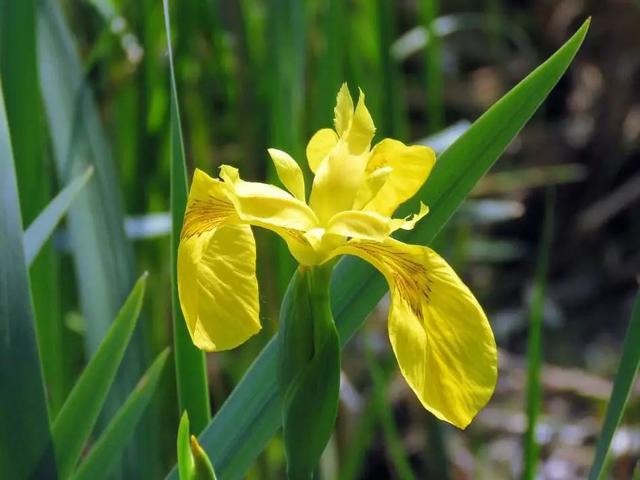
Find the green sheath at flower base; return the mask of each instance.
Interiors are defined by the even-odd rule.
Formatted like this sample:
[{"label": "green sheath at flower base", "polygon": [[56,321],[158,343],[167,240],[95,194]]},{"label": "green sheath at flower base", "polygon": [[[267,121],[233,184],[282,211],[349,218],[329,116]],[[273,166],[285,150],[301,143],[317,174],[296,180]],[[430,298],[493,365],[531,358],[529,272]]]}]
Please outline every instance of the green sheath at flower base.
[{"label": "green sheath at flower base", "polygon": [[217,480],[213,467],[209,458],[198,442],[196,436],[190,435],[189,428],[189,419],[186,410],[182,416],[178,430],[177,443],[179,474],[181,480]]},{"label": "green sheath at flower base", "polygon": [[280,346],[278,381],[282,401],[283,435],[287,460],[287,475],[290,480],[305,480],[310,479],[334,427],[338,404],[340,376],[340,352],[339,339],[330,309],[329,288],[332,266],[332,261],[330,265],[318,267],[300,267],[290,285],[281,309],[278,339]]}]

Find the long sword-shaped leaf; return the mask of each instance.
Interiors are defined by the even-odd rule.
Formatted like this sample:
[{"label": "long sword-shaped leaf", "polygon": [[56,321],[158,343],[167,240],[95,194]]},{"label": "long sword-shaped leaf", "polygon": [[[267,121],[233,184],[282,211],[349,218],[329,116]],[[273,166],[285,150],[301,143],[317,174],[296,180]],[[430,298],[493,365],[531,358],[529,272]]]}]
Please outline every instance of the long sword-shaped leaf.
[{"label": "long sword-shaped leaf", "polygon": [[[35,219],[51,198],[53,189],[51,160],[45,152],[46,134],[44,127],[44,114],[39,93],[36,48],[36,0],[0,0],[0,66],[6,103],[7,120],[11,128],[11,136],[23,222],[26,226]],[[51,414],[58,411],[68,390],[71,376],[65,367],[64,336],[61,311],[61,296],[58,291],[60,271],[59,257],[50,241],[29,269],[33,304],[36,323],[35,328]]]},{"label": "long sword-shaped leaf", "polygon": [[0,478],[56,478],[56,468],[53,453],[45,393],[35,334],[28,274],[25,263],[22,239],[22,225],[14,163],[1,83],[0,84],[0,410],[2,418],[0,422]]},{"label": "long sword-shaped leaf", "polygon": [[[105,429],[100,437],[93,446],[88,456],[81,464],[73,476],[73,480],[98,480],[109,476],[124,448],[130,440],[141,417],[149,403],[156,389],[170,349],[166,348],[159,354],[140,380],[125,402]],[[139,461],[149,461],[142,457]]]},{"label": "long sword-shaped leaf", "polygon": [[84,173],[70,183],[56,196],[34,220],[25,231],[23,239],[26,261],[29,266],[34,260],[55,229],[55,228],[67,211],[78,194],[86,184],[93,173],[93,167],[89,166]]},{"label": "long sword-shaped leaf", "polygon": [[[431,208],[430,213],[414,231],[403,236],[403,240],[428,245],[460,205],[476,183],[493,164],[543,101],[568,67],[584,39],[589,25],[588,20],[558,51],[529,75],[484,114],[450,147],[443,153],[420,196]],[[217,473],[226,480],[241,479],[280,424],[280,402],[278,398],[275,375],[278,354],[276,342],[272,340],[261,353],[210,424],[200,437],[201,443],[210,455]],[[340,260],[333,276],[332,289],[333,311],[343,345],[361,326],[366,317],[386,291],[386,283],[373,268],[359,260],[350,257]],[[170,475],[175,478],[175,469]]]},{"label": "long sword-shaped leaf", "polygon": [[76,383],[52,425],[52,431],[57,455],[59,471],[62,478],[67,478],[72,472],[80,456],[82,449],[96,422],[137,322],[143,302],[147,276],[146,272],[138,281],[109,330],[104,340]]},{"label": "long sword-shaped leaf", "polygon": [[530,309],[529,314],[530,318],[528,336],[527,359],[527,393],[526,408],[528,425],[523,440],[524,467],[522,476],[523,480],[532,480],[536,477],[536,473],[539,455],[539,448],[536,437],[536,429],[541,408],[542,398],[540,379],[540,372],[542,360],[542,329],[546,284],[553,225],[553,211],[554,205],[553,194],[550,190],[547,194],[544,220],[541,237]]},{"label": "long sword-shaped leaf", "polygon": [[640,291],[636,296],[629,325],[625,336],[620,363],[614,381],[612,394],[606,411],[603,428],[597,443],[595,456],[593,465],[589,475],[589,480],[597,480],[602,478],[607,457],[613,436],[622,419],[623,413],[640,366]]},{"label": "long sword-shaped leaf", "polygon": [[171,143],[170,155],[171,211],[172,226],[171,235],[171,252],[170,257],[171,267],[172,303],[176,378],[180,411],[187,411],[191,420],[193,432],[198,435],[209,422],[211,417],[205,359],[204,354],[194,346],[189,336],[179,302],[177,287],[177,254],[187,197],[187,187],[185,158],[171,45],[170,21],[168,0],[163,0],[164,15],[169,57],[171,98],[171,123],[170,127]]}]

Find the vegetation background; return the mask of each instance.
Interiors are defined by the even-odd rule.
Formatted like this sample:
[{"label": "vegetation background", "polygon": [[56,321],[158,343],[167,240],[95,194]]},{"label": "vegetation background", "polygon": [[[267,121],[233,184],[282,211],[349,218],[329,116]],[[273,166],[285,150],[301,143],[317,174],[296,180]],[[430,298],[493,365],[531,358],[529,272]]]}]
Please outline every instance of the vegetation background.
[{"label": "vegetation background", "polygon": [[[384,300],[343,354],[343,384],[337,430],[319,467],[324,479],[504,479],[521,476],[527,423],[527,354],[542,346],[540,385],[543,395],[535,436],[541,447],[538,478],[567,480],[586,477],[618,362],[640,271],[640,162],[640,2],[628,0],[589,1],[455,0],[182,0],[171,2],[174,57],[188,170],[198,167],[214,175],[221,163],[239,166],[245,179],[276,181],[265,148],[285,149],[306,167],[303,147],[314,130],[331,124],[335,95],[342,81],[363,89],[378,129],[377,139],[389,136],[408,142],[430,142],[439,152],[503,94],[556,49],[591,15],[592,28],[574,63],[536,115],[433,244],[470,285],[486,309],[501,349],[501,374],[495,397],[464,433],[439,423],[422,409],[400,377],[385,334],[386,305]],[[96,165],[92,193],[81,197],[70,224],[64,223],[30,269],[35,314],[46,341],[40,344],[51,412],[57,412],[140,272],[149,271],[143,315],[106,409],[112,412],[151,359],[172,342],[169,247],[169,142],[170,94],[162,2],[155,0],[36,0],[37,46],[19,41],[24,24],[1,25],[0,57],[8,116],[22,115],[31,132],[14,146],[23,220],[27,226],[55,193],[88,164]],[[278,305],[295,266],[284,247],[269,232],[257,232],[264,331],[238,350],[207,356],[211,406],[214,414],[277,328]],[[125,462],[136,462],[143,478],[161,478],[175,464],[175,440],[179,415],[171,361],[149,408]],[[640,387],[635,386],[624,423],[613,439],[611,478],[630,479],[640,453]],[[284,456],[279,438],[273,439],[248,476],[251,480],[283,478]],[[39,77],[26,81],[9,68],[12,58],[37,65]],[[532,346],[529,326],[540,320],[541,336]]]}]

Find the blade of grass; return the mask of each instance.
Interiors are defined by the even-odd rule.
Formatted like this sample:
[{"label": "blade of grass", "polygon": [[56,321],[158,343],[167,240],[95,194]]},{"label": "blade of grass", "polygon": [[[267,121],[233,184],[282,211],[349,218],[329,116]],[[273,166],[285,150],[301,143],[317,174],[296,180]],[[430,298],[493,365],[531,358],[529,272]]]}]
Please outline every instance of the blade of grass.
[{"label": "blade of grass", "polygon": [[35,219],[24,232],[24,245],[26,261],[28,265],[32,264],[60,221],[67,211],[78,194],[87,183],[93,173],[93,167],[89,166],[82,175],[72,181],[55,197]]},{"label": "blade of grass", "polygon": [[433,132],[440,130],[444,126],[443,81],[441,55],[441,40],[435,29],[435,21],[438,16],[439,10],[439,0],[423,0],[419,2],[422,23],[429,39],[424,52],[424,67],[425,89],[427,102],[426,105],[426,115],[428,127],[428,131]]},{"label": "blade of grass", "polygon": [[[450,147],[442,155],[420,196],[431,207],[430,214],[410,233],[403,236],[403,240],[423,244],[429,244],[469,193],[475,184],[497,159],[546,97],[568,67],[587,33],[588,20],[558,51],[522,81],[482,116]],[[241,478],[279,426],[280,407],[275,377],[278,352],[273,338],[255,361],[207,428],[200,436],[201,443],[212,459],[216,472],[226,480]],[[340,260],[334,273],[331,293],[334,316],[343,346],[361,326],[367,316],[386,291],[386,283],[374,269],[363,261],[349,257]],[[170,478],[176,478],[175,470],[170,473]]]},{"label": "blade of grass", "polygon": [[[52,165],[45,151],[44,115],[39,93],[36,51],[36,29],[35,0],[0,0],[0,69],[6,101],[7,118],[11,128],[11,136],[23,221],[25,225],[33,221],[50,199],[52,192]],[[60,270],[59,257],[54,250],[52,244],[48,243],[36,262],[30,268],[31,290],[36,323],[35,328],[48,397],[50,413],[54,414],[60,408],[71,382],[71,376],[65,367],[64,334],[61,315],[61,301],[58,289]]]},{"label": "blade of grass", "polygon": [[593,465],[590,471],[589,480],[597,480],[602,478],[607,457],[615,431],[620,423],[640,366],[640,291],[636,296],[629,324],[623,344],[620,362],[614,381],[612,393],[606,411],[603,427],[597,442]]},{"label": "blade of grass", "polygon": [[[76,480],[98,480],[104,478],[108,478],[116,463],[115,461],[132,437],[136,427],[153,396],[164,368],[169,352],[168,347],[159,354],[145,373],[127,399],[92,447],[86,459],[82,462],[72,478]],[[144,462],[148,460],[142,458],[137,460]]]},{"label": "blade of grass", "polygon": [[378,0],[376,5],[377,11],[377,29],[381,67],[382,71],[381,82],[382,86],[381,97],[382,116],[378,117],[379,131],[382,136],[405,139],[408,131],[406,112],[406,99],[403,82],[397,64],[392,57],[391,46],[396,36],[396,3],[385,0]]},{"label": "blade of grass", "polygon": [[[271,50],[272,67],[269,72],[271,106],[269,110],[270,116],[270,146],[289,152],[294,158],[304,159],[303,137],[305,85],[304,78],[306,59],[305,52],[306,40],[305,35],[306,27],[306,4],[297,0],[269,0],[269,23],[274,26],[271,30],[273,35],[275,48]],[[276,261],[271,265],[276,271],[277,290],[278,298],[282,298],[287,289],[288,284],[296,266],[285,245],[278,240],[271,242]],[[277,184],[279,181],[273,165],[269,161],[267,169],[267,182]]]},{"label": "blade of grass", "polygon": [[143,302],[147,276],[146,272],[137,282],[106,335],[104,340],[76,383],[51,426],[57,455],[59,472],[62,478],[68,478],[81,455],[82,449],[94,426],[136,325]]},{"label": "blade of grass", "polygon": [[365,352],[366,364],[371,376],[373,389],[372,396],[372,400],[383,431],[385,448],[390,456],[397,478],[401,480],[414,480],[415,478],[399,433],[395,421],[392,408],[387,398],[387,391],[389,380],[389,376],[377,362],[373,355],[368,341],[365,346]]},{"label": "blade of grass", "polygon": [[211,418],[205,360],[204,354],[194,346],[189,336],[179,303],[177,287],[177,253],[187,198],[187,187],[185,158],[171,45],[170,18],[168,0],[163,0],[164,16],[169,58],[171,98],[171,145],[170,150],[171,162],[171,216],[172,220],[171,243],[171,263],[172,303],[176,378],[180,411],[187,411],[191,420],[193,433],[199,434],[209,422]]},{"label": "blade of grass", "polygon": [[379,418],[374,414],[375,406],[374,401],[369,400],[360,413],[353,433],[350,437],[345,447],[343,459],[340,464],[340,473],[339,478],[342,480],[355,480],[361,477],[361,472],[366,456],[367,451],[374,439],[375,428]]},{"label": "blade of grass", "polygon": [[528,337],[527,360],[527,386],[526,407],[528,424],[524,437],[524,460],[523,479],[530,480],[535,479],[539,453],[539,448],[536,438],[536,428],[541,406],[542,397],[540,379],[540,370],[542,359],[542,328],[544,304],[549,257],[552,237],[554,212],[554,198],[553,191],[549,190],[546,197],[545,213],[540,242],[540,248],[537,263],[530,310],[530,320]]},{"label": "blade of grass", "polygon": [[56,466],[53,452],[45,392],[36,340],[28,274],[24,257],[22,238],[22,226],[13,156],[1,82],[0,83],[0,410],[2,417],[0,424],[0,478],[56,478]]}]

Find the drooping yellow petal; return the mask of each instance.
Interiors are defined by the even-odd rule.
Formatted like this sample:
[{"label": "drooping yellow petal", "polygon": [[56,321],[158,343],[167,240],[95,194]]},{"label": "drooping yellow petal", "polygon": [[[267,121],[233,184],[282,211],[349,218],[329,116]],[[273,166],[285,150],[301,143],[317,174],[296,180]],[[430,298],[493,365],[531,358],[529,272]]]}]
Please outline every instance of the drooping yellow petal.
[{"label": "drooping yellow petal", "polygon": [[229,200],[227,190],[223,183],[210,177],[200,170],[196,170],[189,195],[178,252],[177,269],[179,299],[188,330],[195,345],[204,350],[226,350],[241,344],[260,330],[259,315],[258,290],[255,272],[255,243],[249,226],[239,224],[233,203]]},{"label": "drooping yellow petal", "polygon": [[497,377],[497,354],[495,342],[488,320],[474,296],[446,262],[430,248],[405,244],[389,238],[384,243],[362,240],[352,240],[333,254],[352,254],[367,260],[383,273],[389,285],[392,300],[388,326],[391,343],[403,375],[424,406],[436,416],[464,429],[477,413],[489,400],[494,390]]},{"label": "drooping yellow petal", "polygon": [[212,178],[200,169],[196,169],[193,178],[188,198],[184,220],[180,238],[187,238],[214,229],[228,221],[229,217],[235,213],[235,208],[228,195],[225,186],[220,180]]},{"label": "drooping yellow petal", "polygon": [[242,221],[267,228],[277,227],[302,231],[306,231],[317,226],[318,222],[316,215],[303,201],[299,200],[280,188],[267,184],[255,182],[248,182],[240,179],[237,169],[223,164],[220,175],[229,190],[230,198],[234,205],[237,213]]},{"label": "drooping yellow petal", "polygon": [[338,141],[338,137],[335,131],[328,128],[318,130],[307,143],[306,154],[310,170],[315,174],[322,162],[336,145]]},{"label": "drooping yellow petal", "polygon": [[300,201],[306,202],[304,177],[299,165],[290,155],[283,151],[271,148],[268,151],[274,163],[279,178],[287,189]]},{"label": "drooping yellow petal", "polygon": [[366,168],[367,172],[370,173],[384,167],[390,167],[392,170],[383,186],[378,191],[376,195],[365,205],[365,209],[377,212],[389,216],[393,214],[399,205],[411,198],[417,193],[428,177],[435,162],[435,153],[431,148],[417,145],[407,146],[399,141],[391,139],[384,139],[372,149],[370,158]]},{"label": "drooping yellow petal", "polygon": [[334,124],[336,132],[340,137],[348,129],[353,115],[354,109],[353,101],[346,83],[343,83],[337,95],[336,101],[336,105],[334,109]]},{"label": "drooping yellow petal", "polygon": [[259,315],[258,289],[255,271],[256,265],[255,241],[249,225],[230,224],[218,227],[181,240],[178,251],[178,287],[180,302],[187,326],[193,342],[198,348],[209,351],[217,351],[231,349],[241,344],[260,330]]}]

